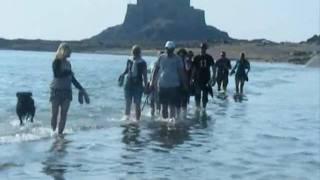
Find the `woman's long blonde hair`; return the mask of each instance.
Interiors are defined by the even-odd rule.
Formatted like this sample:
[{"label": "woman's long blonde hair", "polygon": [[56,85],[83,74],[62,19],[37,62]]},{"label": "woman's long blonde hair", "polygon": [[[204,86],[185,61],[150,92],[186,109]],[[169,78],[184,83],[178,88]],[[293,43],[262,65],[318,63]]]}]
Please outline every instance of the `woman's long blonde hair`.
[{"label": "woman's long blonde hair", "polygon": [[56,59],[57,59],[61,60],[66,58],[68,52],[72,51],[71,50],[70,46],[66,43],[61,43],[58,48],[56,52],[55,60]]}]

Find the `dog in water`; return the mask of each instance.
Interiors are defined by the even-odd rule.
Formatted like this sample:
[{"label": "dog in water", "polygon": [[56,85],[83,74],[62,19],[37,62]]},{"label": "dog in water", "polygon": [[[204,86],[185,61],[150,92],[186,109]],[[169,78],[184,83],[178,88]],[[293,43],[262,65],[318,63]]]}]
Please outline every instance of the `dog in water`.
[{"label": "dog in water", "polygon": [[33,98],[32,97],[32,93],[30,92],[18,92],[16,95],[18,99],[17,105],[16,108],[16,112],[18,116],[20,121],[20,125],[23,125],[23,120],[28,120],[29,118],[32,123],[35,113],[36,110]]}]

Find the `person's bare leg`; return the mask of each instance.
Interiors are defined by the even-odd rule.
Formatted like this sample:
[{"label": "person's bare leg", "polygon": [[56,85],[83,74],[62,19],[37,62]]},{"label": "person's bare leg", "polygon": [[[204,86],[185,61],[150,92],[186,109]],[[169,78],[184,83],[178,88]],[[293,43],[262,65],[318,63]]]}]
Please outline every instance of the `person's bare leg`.
[{"label": "person's bare leg", "polygon": [[225,93],[227,90],[227,86],[228,84],[227,80],[224,80],[223,83],[223,89]]},{"label": "person's bare leg", "polygon": [[197,110],[200,110],[201,106],[200,107],[201,101],[201,91],[200,87],[197,87],[195,91],[196,91],[195,94],[195,98],[196,106]]},{"label": "person's bare leg", "polygon": [[61,104],[60,119],[58,129],[58,133],[61,134],[63,133],[65,126],[67,118],[67,114],[69,109],[70,104],[70,100],[66,100]]},{"label": "person's bare leg", "polygon": [[163,119],[167,119],[168,117],[168,105],[167,104],[163,104],[161,105],[162,117]]},{"label": "person's bare leg", "polygon": [[135,104],[135,105],[136,119],[139,120],[140,120],[141,116],[141,105],[142,104],[139,103]]},{"label": "person's bare leg", "polygon": [[53,131],[55,131],[57,126],[58,117],[59,109],[59,104],[58,102],[53,100],[51,103],[52,106],[51,111],[51,126]]},{"label": "person's bare leg", "polygon": [[180,106],[175,108],[176,113],[176,117],[179,119],[180,119],[182,110],[182,105],[180,105]]},{"label": "person's bare leg", "polygon": [[155,106],[155,100],[153,99],[152,98],[150,106],[151,108],[151,116],[153,117],[155,114],[155,110],[156,106],[155,108],[156,104]]},{"label": "person's bare leg", "polygon": [[173,105],[169,105],[170,113],[170,118],[176,118],[176,106]]},{"label": "person's bare leg", "polygon": [[130,116],[131,109],[132,99],[131,98],[129,99],[130,98],[126,99],[126,100],[125,115],[128,116]]},{"label": "person's bare leg", "polygon": [[208,91],[206,90],[205,89],[202,93],[202,103],[203,107],[202,105],[203,109],[204,110],[205,110],[207,106],[208,100]]},{"label": "person's bare leg", "polygon": [[238,95],[239,91],[239,79],[237,77],[235,81],[236,88],[236,92]]},{"label": "person's bare leg", "polygon": [[185,107],[182,107],[182,117],[184,121],[187,117],[187,106],[183,106]]},{"label": "person's bare leg", "polygon": [[221,83],[220,79],[217,83],[218,91],[222,90],[221,89]]},{"label": "person's bare leg", "polygon": [[240,88],[240,92],[241,96],[243,94],[244,82],[245,84],[244,80],[241,80]]}]

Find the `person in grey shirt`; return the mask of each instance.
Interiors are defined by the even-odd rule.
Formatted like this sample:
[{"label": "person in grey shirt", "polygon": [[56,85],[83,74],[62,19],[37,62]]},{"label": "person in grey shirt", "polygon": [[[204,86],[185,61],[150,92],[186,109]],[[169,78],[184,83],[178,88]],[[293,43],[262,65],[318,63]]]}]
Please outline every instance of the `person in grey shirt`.
[{"label": "person in grey shirt", "polygon": [[[72,70],[71,65],[67,58],[69,58],[71,54],[71,50],[68,44],[64,43],[61,43],[57,51],[56,56],[53,62],[52,66],[54,78],[53,79],[50,86],[50,101],[52,105],[52,109],[51,126],[54,132],[58,125],[58,134],[62,134],[64,130],[67,117],[68,110],[72,99],[72,84],[83,94],[88,98],[88,96],[85,90],[76,79]],[[60,117],[59,126],[58,123],[58,115],[60,111]]]},{"label": "person in grey shirt", "polygon": [[147,85],[147,65],[146,61],[142,58],[142,53],[141,49],[138,45],[134,45],[132,48],[132,53],[133,57],[127,61],[127,64],[123,73],[121,74],[119,79],[124,79],[124,76],[126,76],[124,87],[125,97],[126,102],[125,113],[127,119],[130,115],[132,102],[134,103],[135,109],[136,120],[140,120],[141,114],[141,100],[143,93],[146,89]]},{"label": "person in grey shirt", "polygon": [[[172,119],[176,118],[176,110],[179,106],[180,101],[179,94],[181,86],[186,89],[188,89],[187,85],[185,72],[183,68],[183,63],[181,58],[174,53],[175,47],[175,43],[171,41],[168,41],[165,46],[166,50],[166,53],[161,55],[157,61],[155,65],[155,69],[153,73],[152,77],[158,77],[158,79],[153,78],[151,82],[152,88],[157,86],[159,94],[159,100],[161,107],[162,114],[162,118],[166,119],[168,117]],[[170,117],[168,114],[168,107],[170,110]],[[157,85],[154,84],[157,83]]]}]

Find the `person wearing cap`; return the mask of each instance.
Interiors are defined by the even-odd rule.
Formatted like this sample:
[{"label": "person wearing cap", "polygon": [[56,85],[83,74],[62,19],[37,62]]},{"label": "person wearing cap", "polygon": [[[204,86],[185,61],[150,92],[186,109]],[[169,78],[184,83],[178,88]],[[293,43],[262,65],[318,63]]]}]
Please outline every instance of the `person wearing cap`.
[{"label": "person wearing cap", "polygon": [[[212,81],[215,79],[214,74],[214,61],[213,57],[206,52],[209,46],[205,43],[201,43],[200,48],[201,46],[201,53],[198,55],[194,57],[192,68],[192,86],[194,87],[195,91],[195,96],[196,106],[198,110],[201,108],[200,105],[202,100],[202,106],[205,111],[208,101],[208,96],[209,90],[207,89],[211,88],[210,80]],[[211,71],[209,70],[212,70],[212,77],[211,75]]]},{"label": "person wearing cap", "polygon": [[226,54],[223,50],[221,53],[221,57],[220,59],[216,61],[216,66],[215,64],[216,70],[216,75],[217,79],[218,91],[221,91],[221,84],[223,87],[224,92],[226,92],[228,83],[229,70],[232,68],[230,60],[227,57],[226,59]]},{"label": "person wearing cap", "polygon": [[241,53],[240,58],[241,59],[237,61],[235,66],[234,67],[231,72],[231,75],[235,74],[235,80],[236,90],[236,94],[239,94],[239,85],[240,87],[240,95],[243,95],[243,89],[245,82],[249,80],[248,78],[248,74],[250,70],[250,65],[249,61],[245,58],[245,53]]},{"label": "person wearing cap", "polygon": [[[165,45],[166,52],[159,57],[155,65],[155,69],[153,73],[152,77],[157,77],[154,75],[158,75],[158,79],[153,78],[150,85],[154,88],[156,86],[155,83],[157,83],[157,87],[159,91],[159,101],[161,106],[161,110],[162,118],[166,119],[168,118],[173,119],[177,118],[176,115],[176,110],[178,107],[180,102],[179,95],[180,86],[182,82],[184,88],[187,89],[186,76],[183,67],[183,63],[180,57],[174,53],[175,49],[175,43],[169,40]],[[170,111],[170,115],[168,112],[168,107]]]},{"label": "person wearing cap", "polygon": [[120,76],[119,79],[124,79],[124,75],[126,77],[124,85],[124,91],[126,104],[125,109],[125,114],[128,118],[130,115],[132,101],[134,104],[135,108],[136,120],[140,120],[141,114],[141,101],[142,95],[147,86],[147,66],[146,62],[141,56],[141,49],[138,45],[134,45],[132,48],[132,58],[128,59],[126,67],[124,71]]}]

